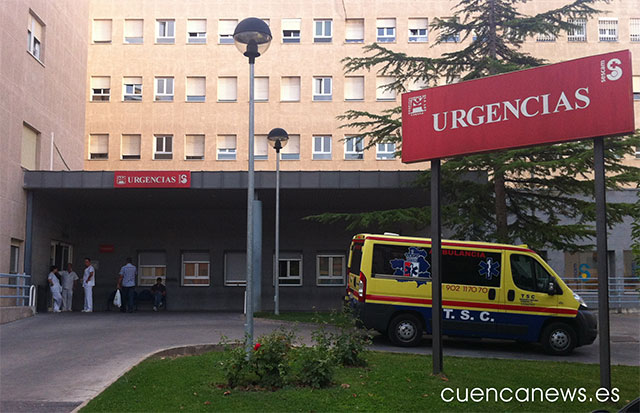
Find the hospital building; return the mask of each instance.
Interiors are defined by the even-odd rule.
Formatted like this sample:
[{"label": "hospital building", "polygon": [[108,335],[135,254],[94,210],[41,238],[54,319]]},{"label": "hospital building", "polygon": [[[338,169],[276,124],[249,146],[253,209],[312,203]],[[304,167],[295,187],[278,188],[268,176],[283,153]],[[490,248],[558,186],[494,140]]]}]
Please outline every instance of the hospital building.
[{"label": "hospital building", "polygon": [[[91,257],[96,268],[95,310],[103,310],[127,256],[138,266],[137,288],[147,288],[160,276],[166,281],[171,311],[243,311],[245,289],[249,94],[249,64],[236,48],[232,36],[238,21],[254,16],[268,23],[273,36],[269,49],[255,62],[255,224],[258,255],[254,256],[259,309],[273,310],[276,151],[266,141],[272,128],[285,128],[290,138],[281,153],[280,261],[278,266],[281,311],[337,308],[344,294],[349,242],[354,234],[343,222],[325,224],[307,218],[325,212],[356,212],[425,206],[430,195],[413,183],[429,163],[403,164],[395,155],[394,143],[380,144],[365,150],[366,143],[352,137],[359,130],[340,127],[345,121],[337,118],[348,110],[380,113],[400,105],[401,97],[382,88],[394,79],[366,70],[345,74],[343,58],[364,56],[363,46],[376,42],[405,54],[435,57],[464,47],[469,41],[453,36],[445,43],[434,45],[437,34],[428,27],[434,18],[451,17],[455,1],[372,0],[218,1],[188,0],[3,0],[0,5],[0,158],[0,274],[28,274],[44,294],[49,265],[72,263],[81,276],[83,257]],[[591,55],[629,49],[632,53],[635,123],[640,126],[640,11],[633,0],[615,0],[595,5],[606,12],[573,21],[579,28],[568,35],[527,38],[522,50],[552,63]],[[631,233],[629,220],[611,230],[609,238],[610,278],[623,286],[639,274],[631,254]],[[595,251],[577,254],[545,250],[548,261],[560,275],[579,277],[575,269],[595,267]],[[538,13],[568,2],[545,0],[520,4],[523,13]],[[367,228],[371,233],[388,231],[428,236],[427,230],[397,225]],[[636,202],[637,188],[608,193],[608,202]],[[134,187],[135,180],[176,179],[184,186]],[[624,161],[640,167],[640,150]],[[15,299],[1,298],[2,306],[15,306]],[[77,290],[75,308],[81,308],[82,292]],[[410,84],[408,90],[418,90],[425,85]]]}]

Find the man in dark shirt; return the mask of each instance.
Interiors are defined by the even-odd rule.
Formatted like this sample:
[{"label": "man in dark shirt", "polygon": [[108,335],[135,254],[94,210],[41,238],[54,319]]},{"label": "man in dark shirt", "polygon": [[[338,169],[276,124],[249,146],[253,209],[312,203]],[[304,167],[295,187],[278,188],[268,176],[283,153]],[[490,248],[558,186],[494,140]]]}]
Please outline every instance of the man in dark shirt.
[{"label": "man in dark shirt", "polygon": [[151,287],[151,292],[154,298],[154,305],[153,310],[158,312],[158,309],[162,304],[163,299],[166,295],[166,287],[162,283],[162,278],[158,276],[156,284]]}]

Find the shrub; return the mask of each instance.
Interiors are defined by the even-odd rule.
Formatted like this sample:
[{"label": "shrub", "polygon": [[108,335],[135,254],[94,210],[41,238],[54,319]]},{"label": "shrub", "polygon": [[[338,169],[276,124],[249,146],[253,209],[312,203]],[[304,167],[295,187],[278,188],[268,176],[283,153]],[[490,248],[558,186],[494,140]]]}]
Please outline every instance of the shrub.
[{"label": "shrub", "polygon": [[317,388],[327,387],[332,383],[335,370],[335,362],[330,353],[324,348],[318,346],[314,347],[304,347],[296,349],[295,353],[294,368],[294,376],[295,384]]}]

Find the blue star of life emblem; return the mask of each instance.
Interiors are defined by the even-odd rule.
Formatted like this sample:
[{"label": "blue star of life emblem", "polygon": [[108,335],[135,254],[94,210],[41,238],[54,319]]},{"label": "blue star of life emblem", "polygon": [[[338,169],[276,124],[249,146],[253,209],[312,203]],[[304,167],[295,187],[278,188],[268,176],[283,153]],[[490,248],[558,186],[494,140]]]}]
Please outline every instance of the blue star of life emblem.
[{"label": "blue star of life emblem", "polygon": [[487,280],[491,280],[494,277],[498,277],[500,272],[500,263],[493,261],[490,257],[483,261],[479,261],[479,275],[486,277]]}]

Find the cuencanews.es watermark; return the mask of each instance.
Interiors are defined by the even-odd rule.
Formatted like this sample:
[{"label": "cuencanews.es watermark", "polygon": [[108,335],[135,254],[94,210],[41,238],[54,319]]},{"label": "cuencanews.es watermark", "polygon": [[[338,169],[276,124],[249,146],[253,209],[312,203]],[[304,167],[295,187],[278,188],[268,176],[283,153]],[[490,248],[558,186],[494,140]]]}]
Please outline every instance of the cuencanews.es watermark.
[{"label": "cuencanews.es watermark", "polygon": [[501,389],[492,387],[486,388],[475,387],[473,388],[454,388],[447,387],[442,390],[440,394],[441,399],[447,403],[455,402],[466,403],[500,402],[507,403],[515,401],[522,403],[535,402],[578,402],[580,403],[596,401],[602,403],[610,401],[615,403],[619,401],[619,388],[614,388],[610,390],[606,388],[600,388],[591,394],[586,388],[547,388],[545,389],[537,387],[533,388],[521,388],[513,389],[506,387]]}]

